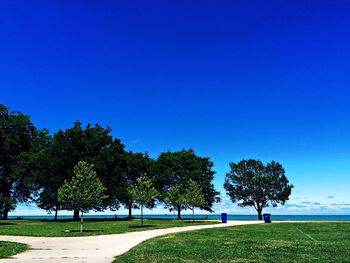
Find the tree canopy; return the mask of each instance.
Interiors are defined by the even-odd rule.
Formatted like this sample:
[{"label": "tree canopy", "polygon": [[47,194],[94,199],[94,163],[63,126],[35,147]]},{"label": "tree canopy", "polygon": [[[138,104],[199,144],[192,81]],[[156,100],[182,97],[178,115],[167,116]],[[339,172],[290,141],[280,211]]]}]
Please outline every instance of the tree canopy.
[{"label": "tree canopy", "polygon": [[[98,124],[84,126],[77,120],[72,127],[52,133],[45,129],[40,130],[35,127],[28,116],[18,111],[11,111],[6,107],[0,104],[0,217],[7,219],[9,211],[13,210],[18,202],[34,202],[41,208],[49,212],[54,211],[56,220],[59,210],[74,208],[66,202],[60,202],[64,199],[59,197],[59,189],[71,181],[75,173],[75,167],[81,161],[91,164],[96,172],[96,176],[105,188],[105,197],[92,209],[102,211],[106,209],[117,210],[122,205],[129,209],[130,218],[132,208],[153,208],[157,200],[164,203],[171,210],[177,210],[180,219],[182,209],[193,209],[194,203],[185,202],[186,188],[192,187],[194,183],[200,188],[204,196],[204,202],[200,202],[199,208],[212,212],[212,205],[219,200],[218,193],[215,189],[213,183],[214,176],[213,165],[209,158],[197,156],[193,150],[185,150],[174,152],[162,152],[157,160],[153,159],[146,153],[126,152],[121,141],[111,135],[111,127],[103,127]],[[74,219],[79,219],[79,209],[76,205],[74,211]]]},{"label": "tree canopy", "polygon": [[195,207],[201,207],[205,206],[205,197],[203,192],[199,184],[196,182],[192,180],[190,180],[188,184],[188,186],[184,195],[184,199],[189,208],[192,210],[193,216],[193,222],[194,220],[194,213]]},{"label": "tree canopy", "polygon": [[[137,184],[137,179],[143,176],[147,175],[148,177],[152,177],[152,167],[154,163],[154,160],[150,158],[147,153],[136,153],[130,151],[125,154],[126,160],[126,169],[124,177],[124,184],[126,184],[122,187],[126,190],[129,185]],[[121,190],[119,193],[120,199],[123,204],[129,211],[128,215],[130,219],[132,216],[132,208],[140,208],[134,201],[129,191],[125,191]],[[147,203],[146,207],[150,208],[154,207],[154,202],[152,202],[148,204]]]},{"label": "tree canopy", "polygon": [[[156,162],[156,185],[158,189],[161,189],[162,193],[166,193],[170,189],[175,186],[185,189],[189,186],[189,181],[192,180],[198,183],[202,190],[205,198],[205,203],[200,208],[208,211],[212,211],[212,207],[214,203],[220,200],[218,196],[220,194],[215,189],[212,181],[213,181],[215,172],[213,170],[214,163],[208,158],[198,157],[193,150],[181,150],[183,151],[161,153]],[[185,204],[177,206],[178,218],[181,219],[181,210],[189,208]]]},{"label": "tree canopy", "polygon": [[[119,139],[114,139],[110,134],[111,130],[109,127],[104,128],[97,124],[92,127],[89,123],[84,129],[80,122],[75,122],[73,127],[64,130],[59,130],[53,137],[45,151],[41,155],[42,160],[46,165],[46,169],[40,171],[49,173],[40,177],[38,181],[41,189],[37,203],[40,207],[49,210],[56,210],[60,208],[60,204],[57,199],[58,189],[63,185],[64,181],[72,179],[74,166],[81,160],[93,164],[99,178],[106,187],[106,194],[109,196],[103,202],[100,207],[101,210],[107,207],[114,209],[118,208],[120,204],[117,194],[120,190],[123,180],[124,172],[126,168],[126,164],[124,156],[124,146]],[[75,219],[79,218],[79,210],[74,213]]]},{"label": "tree canopy", "polygon": [[138,204],[141,208],[141,225],[143,225],[143,208],[148,204],[155,201],[159,196],[159,192],[157,190],[154,186],[152,180],[146,176],[142,176],[142,177],[137,178],[136,183],[129,186],[128,190],[129,194],[136,204]]},{"label": "tree canopy", "polygon": [[279,204],[284,204],[289,198],[293,185],[290,185],[282,165],[277,162],[273,161],[269,163],[265,166],[260,160],[243,160],[237,163],[230,163],[230,172],[226,174],[226,177],[224,187],[233,202],[237,202],[239,206],[243,207],[248,206],[253,206],[258,213],[259,220],[262,220],[262,210],[270,205],[275,206]]},{"label": "tree canopy", "polygon": [[18,111],[11,111],[5,106],[0,104],[0,217],[7,219],[9,211],[13,210],[16,206],[16,202],[24,202],[30,199],[34,185],[33,178],[26,173],[20,172],[16,167],[20,160],[20,156],[35,147],[35,143],[38,142],[38,131],[31,121],[30,117]]},{"label": "tree canopy", "polygon": [[[58,191],[58,200],[66,210],[79,210],[83,213],[86,213],[93,209],[98,210],[103,203],[103,202],[107,197],[105,194],[106,189],[101,182],[93,169],[94,165],[87,163],[81,160],[74,168],[74,174],[71,180],[66,180],[63,186],[60,187]],[[81,230],[82,233],[82,227]]]},{"label": "tree canopy", "polygon": [[173,211],[175,217],[175,211],[176,211],[178,207],[182,207],[186,205],[185,193],[185,189],[183,189],[178,186],[173,186],[164,193],[163,194],[163,198],[162,198],[165,205],[165,207],[169,209],[169,211]]}]

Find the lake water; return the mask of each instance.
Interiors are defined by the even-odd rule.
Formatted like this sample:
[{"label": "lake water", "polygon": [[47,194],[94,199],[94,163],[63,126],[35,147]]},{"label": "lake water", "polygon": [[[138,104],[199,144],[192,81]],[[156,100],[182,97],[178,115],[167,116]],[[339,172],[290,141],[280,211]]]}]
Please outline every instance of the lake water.
[{"label": "lake water", "polygon": [[[271,218],[273,220],[280,221],[315,221],[313,220],[320,221],[350,221],[350,215],[273,215],[272,213]],[[228,215],[228,220],[257,220],[257,215]],[[53,219],[53,216],[49,215],[44,215],[42,216],[9,216],[10,219],[15,219],[19,217],[25,219]],[[173,219],[173,215],[169,214],[164,214],[162,215],[144,215],[144,218],[153,219]],[[220,214],[212,214],[210,215],[195,215],[195,219],[209,219],[216,220],[220,219]],[[85,215],[84,218],[89,218],[104,219],[102,218],[110,219],[115,218],[115,215]],[[73,216],[59,216],[58,219],[71,219]],[[191,219],[193,215],[182,215],[182,219]],[[126,218],[128,215],[117,215],[117,218]],[[133,216],[136,218],[141,218],[137,213]]]}]

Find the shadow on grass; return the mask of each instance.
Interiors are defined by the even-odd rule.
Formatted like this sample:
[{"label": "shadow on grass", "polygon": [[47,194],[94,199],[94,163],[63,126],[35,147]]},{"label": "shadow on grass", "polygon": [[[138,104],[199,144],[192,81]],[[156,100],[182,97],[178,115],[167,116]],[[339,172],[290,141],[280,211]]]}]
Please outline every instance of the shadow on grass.
[{"label": "shadow on grass", "polygon": [[[83,230],[83,233],[93,233],[100,232],[104,232],[104,230]],[[69,233],[80,233],[80,230],[69,230],[68,234]]]},{"label": "shadow on grass", "polygon": [[194,220],[196,221],[188,220],[182,220],[183,223],[188,224],[194,224],[203,223],[203,221]]},{"label": "shadow on grass", "polygon": [[[131,220],[127,217],[122,217],[124,218],[84,218],[84,222],[112,222],[117,221],[115,222],[121,221],[132,221],[132,218]],[[41,222],[47,222],[58,223],[63,222],[61,223],[72,222],[80,222],[80,220],[66,219],[60,219],[56,220],[52,219],[40,219]],[[34,221],[38,219],[29,219],[30,221]]]},{"label": "shadow on grass", "polygon": [[0,226],[14,225],[17,225],[17,223],[5,222],[0,222]]},{"label": "shadow on grass", "polygon": [[148,224],[150,225],[142,225],[144,226],[138,225],[132,225],[128,227],[130,228],[141,228],[139,229],[145,228],[156,227],[156,225]]}]

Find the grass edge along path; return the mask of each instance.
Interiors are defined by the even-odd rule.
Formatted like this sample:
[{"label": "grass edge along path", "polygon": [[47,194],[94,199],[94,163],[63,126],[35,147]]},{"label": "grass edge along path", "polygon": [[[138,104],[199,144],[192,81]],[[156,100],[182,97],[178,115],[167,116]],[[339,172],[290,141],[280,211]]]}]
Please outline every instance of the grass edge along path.
[{"label": "grass edge along path", "polygon": [[350,262],[350,223],[346,222],[323,222],[303,223],[297,222],[295,223],[278,223],[254,225],[250,225],[231,227],[223,229],[217,228],[173,234],[158,237],[148,240],[133,248],[123,255],[116,257],[114,263],[138,262],[148,263],[167,262],[214,262],[218,263],[235,262],[270,262],[287,263],[298,262],[337,263],[339,262],[346,263]]},{"label": "grass edge along path", "polygon": [[84,232],[80,234],[80,226],[79,222],[73,221],[63,221],[33,220],[12,220],[0,221],[0,235],[21,236],[50,237],[72,237],[91,236],[115,234],[119,234],[124,233],[157,229],[203,225],[218,224],[219,222],[200,220],[193,222],[189,220],[167,220],[145,219],[143,228],[140,225],[140,219],[128,220],[97,220],[95,219],[91,220],[87,219],[84,224]]},{"label": "grass edge along path", "polygon": [[[175,227],[163,229],[155,229],[151,230],[111,235],[85,236],[77,237],[35,237],[13,236],[0,236],[4,240],[15,242],[23,242],[29,244],[32,249],[26,252],[16,255],[15,263],[37,263],[41,262],[50,263],[76,262],[80,261],[92,263],[111,263],[116,256],[123,254],[144,241],[159,236],[163,236],[167,234],[212,228],[228,228],[234,226],[245,224],[262,224],[258,221],[230,221],[226,224],[196,225],[185,227]],[[3,261],[13,263],[14,261],[12,259]]]},{"label": "grass edge along path", "polygon": [[28,245],[20,243],[15,242],[11,242],[3,241],[0,240],[0,259],[8,258],[19,253],[26,251],[29,247]]}]

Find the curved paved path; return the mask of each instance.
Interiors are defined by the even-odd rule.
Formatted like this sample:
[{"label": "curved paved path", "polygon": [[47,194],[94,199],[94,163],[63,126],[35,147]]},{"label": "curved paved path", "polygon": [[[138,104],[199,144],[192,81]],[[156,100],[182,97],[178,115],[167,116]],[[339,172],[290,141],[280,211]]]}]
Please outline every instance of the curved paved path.
[{"label": "curved paved path", "polygon": [[123,254],[133,247],[146,240],[155,237],[167,234],[181,232],[212,228],[217,228],[234,226],[238,225],[257,224],[262,222],[256,221],[230,221],[226,224],[206,225],[183,227],[177,227],[165,229],[159,229],[119,234],[81,237],[36,237],[14,236],[0,236],[0,240],[7,241],[21,242],[30,245],[30,249],[23,253],[18,254],[11,259],[6,259],[0,260],[0,263],[62,263],[109,263],[113,261],[114,257]]}]

